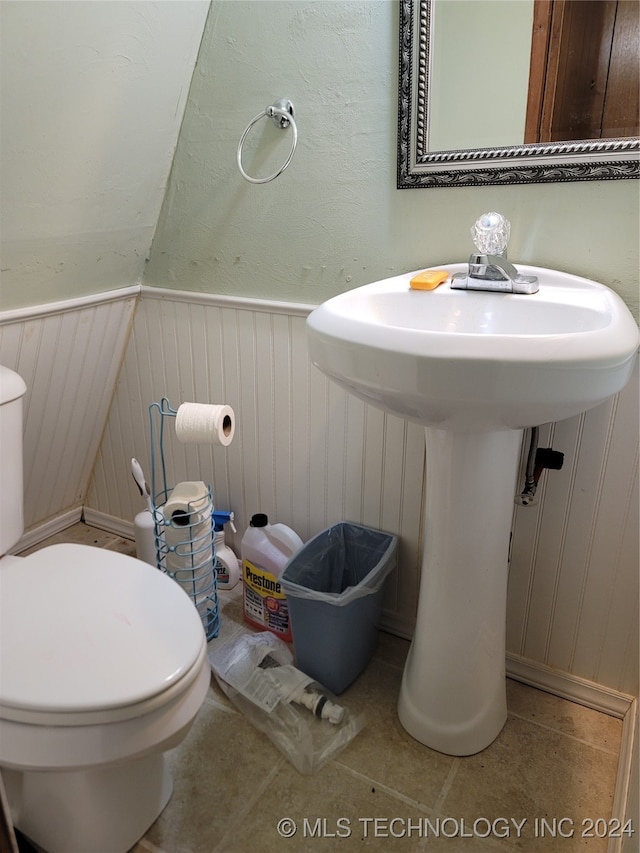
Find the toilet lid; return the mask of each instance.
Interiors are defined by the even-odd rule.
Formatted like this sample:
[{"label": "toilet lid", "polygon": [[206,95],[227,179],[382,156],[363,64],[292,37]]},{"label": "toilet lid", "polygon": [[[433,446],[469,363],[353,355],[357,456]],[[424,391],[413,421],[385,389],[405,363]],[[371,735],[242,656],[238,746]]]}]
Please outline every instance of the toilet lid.
[{"label": "toilet lid", "polygon": [[17,708],[65,713],[121,707],[145,700],[168,689],[190,670],[203,646],[204,634],[201,619],[191,599],[177,583],[152,566],[120,553],[81,545],[64,544],[47,547],[23,559],[0,565],[0,705]]}]

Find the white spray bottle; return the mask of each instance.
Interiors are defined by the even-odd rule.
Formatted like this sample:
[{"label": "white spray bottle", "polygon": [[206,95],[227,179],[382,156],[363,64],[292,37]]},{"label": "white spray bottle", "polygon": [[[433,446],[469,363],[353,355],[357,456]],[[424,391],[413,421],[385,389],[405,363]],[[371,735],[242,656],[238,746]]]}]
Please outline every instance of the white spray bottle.
[{"label": "white spray bottle", "polygon": [[229,523],[233,532],[237,532],[234,523],[234,512],[213,511],[214,529],[215,559],[215,568],[217,575],[217,585],[220,590],[230,590],[236,586],[240,578],[240,565],[237,557],[225,541],[224,525]]}]

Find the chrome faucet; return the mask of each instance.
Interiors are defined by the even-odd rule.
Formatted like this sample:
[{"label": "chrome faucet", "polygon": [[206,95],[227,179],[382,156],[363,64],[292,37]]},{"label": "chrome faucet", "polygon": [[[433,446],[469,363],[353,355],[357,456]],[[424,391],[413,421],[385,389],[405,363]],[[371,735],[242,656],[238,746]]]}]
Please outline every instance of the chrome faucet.
[{"label": "chrome faucet", "polygon": [[515,267],[506,257],[506,248],[510,232],[510,224],[502,215],[493,212],[482,215],[471,229],[472,235],[478,251],[470,256],[466,273],[455,273],[452,277],[451,288],[456,289],[481,290],[525,294],[533,294],[539,290],[538,277],[521,275]]}]

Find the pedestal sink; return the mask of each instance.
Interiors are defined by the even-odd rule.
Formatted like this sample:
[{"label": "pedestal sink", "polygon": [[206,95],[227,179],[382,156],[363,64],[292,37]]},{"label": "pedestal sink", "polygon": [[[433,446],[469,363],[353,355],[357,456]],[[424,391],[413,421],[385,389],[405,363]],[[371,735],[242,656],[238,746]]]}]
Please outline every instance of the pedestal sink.
[{"label": "pedestal sink", "polygon": [[[561,272],[519,265],[520,273],[539,277],[539,292],[527,295],[453,290],[448,281],[430,292],[409,289],[413,272],[344,292],[319,306],[308,318],[308,344],[312,362],[331,379],[365,401],[425,426],[427,460],[423,560],[416,627],[404,672],[398,706],[399,720],[410,734],[429,747],[453,755],[470,755],[490,745],[506,721],[505,666],[505,622],[509,538],[523,428],[571,417],[600,403],[623,388],[631,374],[640,339],[637,326],[622,300],[606,286]],[[440,266],[451,274],[465,271],[466,264]]]}]

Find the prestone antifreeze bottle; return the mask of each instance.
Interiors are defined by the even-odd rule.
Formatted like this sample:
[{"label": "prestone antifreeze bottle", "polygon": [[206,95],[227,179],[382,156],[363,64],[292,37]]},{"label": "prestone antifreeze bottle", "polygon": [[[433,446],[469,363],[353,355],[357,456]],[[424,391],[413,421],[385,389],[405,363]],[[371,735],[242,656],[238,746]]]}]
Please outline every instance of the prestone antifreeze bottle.
[{"label": "prestone antifreeze bottle", "polygon": [[249,526],[243,536],[241,547],[243,590],[243,609],[245,621],[262,630],[268,630],[286,642],[292,641],[287,602],[279,580],[280,575],[288,561],[303,545],[302,540],[292,529],[283,524],[269,524],[267,515],[259,513],[252,516]]}]

